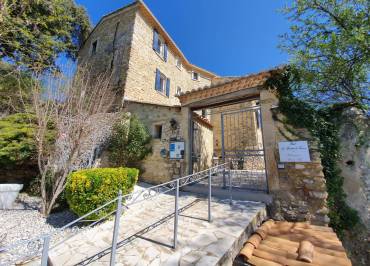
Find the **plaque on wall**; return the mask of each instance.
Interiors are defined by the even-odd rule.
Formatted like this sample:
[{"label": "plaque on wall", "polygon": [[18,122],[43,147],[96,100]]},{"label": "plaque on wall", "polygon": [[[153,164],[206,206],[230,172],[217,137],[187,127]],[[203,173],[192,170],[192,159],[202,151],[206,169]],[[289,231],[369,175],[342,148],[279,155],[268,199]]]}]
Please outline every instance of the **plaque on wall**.
[{"label": "plaque on wall", "polygon": [[310,162],[310,156],[309,152],[308,143],[307,141],[282,141],[284,142],[279,142],[279,148],[280,162]]},{"label": "plaque on wall", "polygon": [[184,157],[184,142],[182,141],[176,141],[174,142],[170,142],[170,159],[183,159]]}]

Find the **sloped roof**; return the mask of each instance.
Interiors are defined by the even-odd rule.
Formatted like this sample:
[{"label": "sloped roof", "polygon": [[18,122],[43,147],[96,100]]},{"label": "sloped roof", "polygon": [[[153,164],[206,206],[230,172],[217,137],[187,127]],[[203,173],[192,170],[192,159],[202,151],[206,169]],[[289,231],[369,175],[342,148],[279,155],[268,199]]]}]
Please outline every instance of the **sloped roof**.
[{"label": "sloped roof", "polygon": [[224,77],[226,78],[219,77],[215,78],[210,86],[201,87],[184,92],[177,96],[179,99],[182,105],[186,105],[190,103],[223,95],[247,89],[257,88],[264,85],[267,79],[274,75],[282,71],[287,67],[283,65],[278,67],[256,73],[244,76],[238,77]]},{"label": "sloped roof", "polygon": [[352,266],[351,262],[348,258],[340,240],[330,227],[312,225],[308,223],[274,222],[272,219],[262,224],[248,240],[239,254],[248,264],[259,266],[274,266],[283,265],[300,266],[321,265]]},{"label": "sloped roof", "polygon": [[213,129],[213,126],[210,121],[206,118],[194,112],[193,113],[193,119],[202,125],[210,129]]},{"label": "sloped roof", "polygon": [[137,7],[140,12],[146,17],[148,21],[160,34],[165,40],[168,46],[175,54],[181,58],[183,65],[184,65],[193,70],[196,71],[209,78],[217,77],[218,75],[210,71],[206,70],[191,63],[189,61],[182,52],[171,37],[151,11],[142,0],[135,0],[131,3],[110,13],[103,16],[96,25],[90,33],[86,40],[90,38],[91,35],[100,24],[105,20],[121,12],[127,11],[127,10],[132,8]]},{"label": "sloped roof", "polygon": [[184,95],[186,95],[191,94],[195,92],[207,90],[210,90],[214,88],[232,84],[237,83],[241,85],[248,85],[248,87],[252,87],[263,85],[266,80],[274,74],[282,70],[287,66],[283,65],[271,69],[262,71],[257,73],[249,74],[244,76],[236,77],[222,77],[214,80],[210,86],[205,86],[196,88],[189,91],[182,92],[182,93],[177,96],[180,97]]}]

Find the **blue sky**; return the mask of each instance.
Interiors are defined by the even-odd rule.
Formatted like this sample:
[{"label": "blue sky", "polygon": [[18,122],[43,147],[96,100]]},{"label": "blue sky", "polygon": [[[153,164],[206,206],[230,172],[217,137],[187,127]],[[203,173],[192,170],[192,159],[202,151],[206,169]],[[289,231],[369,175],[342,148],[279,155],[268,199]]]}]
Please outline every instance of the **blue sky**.
[{"label": "blue sky", "polygon": [[[191,63],[224,76],[237,76],[260,71],[288,62],[288,56],[284,53],[278,49],[279,40],[278,35],[288,32],[289,24],[285,17],[277,10],[283,7],[287,0],[145,0],[146,4],[152,11]],[[102,16],[132,2],[132,0],[75,0],[79,4],[85,6],[94,26]]]}]

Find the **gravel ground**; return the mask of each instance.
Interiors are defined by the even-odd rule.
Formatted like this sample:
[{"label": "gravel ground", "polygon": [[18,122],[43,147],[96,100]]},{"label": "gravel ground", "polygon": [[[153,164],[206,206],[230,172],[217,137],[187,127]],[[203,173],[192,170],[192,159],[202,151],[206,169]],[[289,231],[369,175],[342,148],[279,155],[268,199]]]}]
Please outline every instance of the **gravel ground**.
[{"label": "gravel ground", "polygon": [[[60,212],[51,214],[46,220],[39,211],[41,204],[41,199],[38,197],[31,197],[24,193],[20,193],[11,210],[0,210],[0,248],[14,243],[21,240],[27,240],[38,237],[43,234],[54,232],[59,228],[77,218],[74,214],[67,210]],[[13,250],[7,251],[9,252],[0,253],[0,265],[9,265],[9,261],[15,259],[23,253],[36,250],[39,243],[32,243],[28,245],[21,245]],[[52,243],[58,242],[66,234],[71,230],[65,230],[67,231],[57,233],[52,239]]]}]

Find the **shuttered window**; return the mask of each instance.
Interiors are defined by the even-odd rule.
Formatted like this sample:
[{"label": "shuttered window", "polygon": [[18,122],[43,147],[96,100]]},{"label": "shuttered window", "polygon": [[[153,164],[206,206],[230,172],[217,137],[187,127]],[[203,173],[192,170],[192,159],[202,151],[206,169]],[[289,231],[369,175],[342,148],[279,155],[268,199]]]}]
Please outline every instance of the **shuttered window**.
[{"label": "shuttered window", "polygon": [[168,47],[167,45],[156,30],[154,28],[153,33],[153,50],[163,58],[165,62],[167,62],[168,54]]},{"label": "shuttered window", "polygon": [[153,33],[153,49],[159,53],[160,51],[160,44],[159,35],[158,33],[154,28]]},{"label": "shuttered window", "polygon": [[168,98],[170,94],[170,79],[165,76],[164,74],[159,71],[159,69],[156,69],[155,87],[155,90],[164,94],[165,94]]},{"label": "shuttered window", "polygon": [[170,80],[171,79],[167,78],[166,83],[166,96],[169,97],[170,91]]}]

